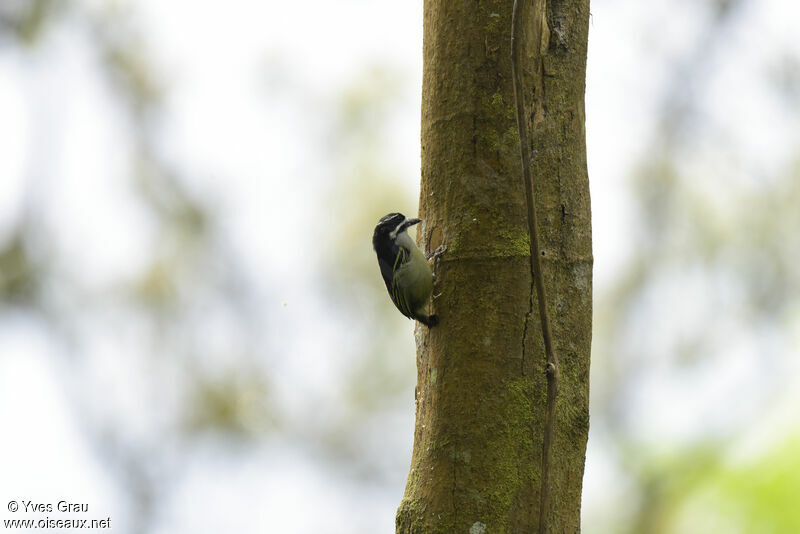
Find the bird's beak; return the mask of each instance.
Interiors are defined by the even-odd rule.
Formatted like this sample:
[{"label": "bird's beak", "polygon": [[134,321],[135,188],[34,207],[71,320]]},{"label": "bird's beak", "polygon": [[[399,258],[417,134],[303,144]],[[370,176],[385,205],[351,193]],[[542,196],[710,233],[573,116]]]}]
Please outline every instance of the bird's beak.
[{"label": "bird's beak", "polygon": [[406,218],[405,223],[405,227],[408,228],[421,222],[423,220],[419,218]]}]

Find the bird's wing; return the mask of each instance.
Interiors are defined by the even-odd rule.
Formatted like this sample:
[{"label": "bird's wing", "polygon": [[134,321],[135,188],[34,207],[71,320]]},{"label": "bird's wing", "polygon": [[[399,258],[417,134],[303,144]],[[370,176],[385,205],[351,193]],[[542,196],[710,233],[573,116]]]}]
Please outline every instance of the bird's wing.
[{"label": "bird's wing", "polygon": [[388,290],[391,294],[391,289],[394,273],[393,271],[397,256],[401,253],[401,247],[394,245],[389,245],[377,250],[377,256],[382,277]]},{"label": "bird's wing", "polygon": [[392,272],[391,285],[389,288],[390,295],[397,308],[407,317],[412,317],[413,311],[409,302],[408,303],[406,292],[401,289],[398,284],[399,279],[398,272],[402,267],[402,265],[408,261],[410,256],[410,252],[402,246],[397,246],[398,250],[391,271]]}]

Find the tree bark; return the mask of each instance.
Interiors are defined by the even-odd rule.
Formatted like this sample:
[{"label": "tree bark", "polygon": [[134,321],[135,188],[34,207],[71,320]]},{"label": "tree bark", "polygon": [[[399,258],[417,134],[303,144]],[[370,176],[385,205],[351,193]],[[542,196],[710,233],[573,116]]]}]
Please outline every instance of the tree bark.
[{"label": "tree bark", "polygon": [[[413,457],[405,494],[397,515],[397,533],[525,533],[538,531],[547,384],[541,326],[531,275],[525,193],[520,165],[510,62],[511,0],[457,1],[425,0],[422,107],[422,176],[420,212],[425,221],[418,238],[427,252],[444,243],[448,248],[437,266],[433,308],[441,320],[436,328],[417,327],[417,408]],[[584,99],[589,0],[533,0],[522,9],[521,70],[533,158],[531,163],[544,282],[560,370],[550,471],[550,496],[545,522],[550,532],[579,532],[581,491],[588,426],[588,411],[592,270],[590,200],[586,165]]]}]

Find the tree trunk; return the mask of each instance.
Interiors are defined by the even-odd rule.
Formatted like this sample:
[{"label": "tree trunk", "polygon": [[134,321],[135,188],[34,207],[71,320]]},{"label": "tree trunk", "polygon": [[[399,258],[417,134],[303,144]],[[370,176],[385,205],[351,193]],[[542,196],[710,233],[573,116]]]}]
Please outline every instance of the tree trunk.
[{"label": "tree trunk", "polygon": [[[418,238],[428,252],[443,244],[448,247],[437,267],[433,307],[441,322],[433,329],[417,326],[418,368],[416,427],[412,463],[405,494],[397,515],[397,533],[525,533],[538,531],[547,384],[541,324],[531,276],[525,193],[520,164],[510,61],[511,0],[458,1],[424,0],[424,66],[422,98],[422,178],[420,212],[425,221]],[[535,0],[522,9],[521,63],[528,128],[534,155],[531,161],[542,265],[555,346],[560,365],[550,472],[550,497],[545,516],[549,532],[579,532],[581,491],[588,426],[592,267],[590,206],[585,146],[584,96],[589,0]]]}]

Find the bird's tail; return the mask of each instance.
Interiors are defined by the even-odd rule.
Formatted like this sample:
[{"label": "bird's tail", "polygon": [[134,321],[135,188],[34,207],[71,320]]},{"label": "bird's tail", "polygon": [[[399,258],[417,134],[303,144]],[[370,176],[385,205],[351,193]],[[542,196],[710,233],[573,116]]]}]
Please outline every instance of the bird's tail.
[{"label": "bird's tail", "polygon": [[436,314],[432,314],[427,316],[419,315],[415,316],[416,319],[427,327],[431,328],[439,324],[439,319]]}]

